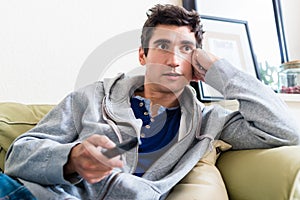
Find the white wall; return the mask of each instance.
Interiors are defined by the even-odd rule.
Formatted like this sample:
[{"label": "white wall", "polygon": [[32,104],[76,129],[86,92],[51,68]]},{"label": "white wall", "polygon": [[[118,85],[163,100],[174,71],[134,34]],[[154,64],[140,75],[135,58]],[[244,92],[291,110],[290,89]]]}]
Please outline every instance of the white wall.
[{"label": "white wall", "polygon": [[[57,103],[68,93],[74,90],[79,74],[86,62],[99,46],[113,38],[141,28],[146,17],[145,13],[149,8],[158,3],[169,3],[180,5],[182,0],[149,0],[145,1],[137,0],[126,1],[72,0],[12,0],[8,1],[0,1],[0,84],[0,102],[11,101],[26,103]],[[300,49],[298,39],[299,28],[298,24],[299,14],[296,10],[299,6],[299,0],[282,1],[283,5],[289,51],[291,59],[300,59]],[[126,56],[120,55],[113,62],[106,74],[111,75],[119,71],[138,66],[137,53],[134,49],[126,52]],[[224,12],[229,11],[222,6],[215,6],[223,0],[198,0],[204,10],[209,12],[211,8],[222,8]],[[236,8],[236,6],[229,6],[229,8]],[[255,14],[255,8],[251,8]]]},{"label": "white wall", "polygon": [[300,44],[299,40],[300,26],[299,27],[300,21],[300,14],[299,10],[300,6],[300,1],[298,0],[281,0],[282,12],[283,17],[283,21],[285,29],[286,39],[289,57],[289,60],[300,60]]},{"label": "white wall", "polygon": [[[91,53],[100,45],[111,38],[122,33],[141,28],[146,18],[146,11],[157,3],[163,3],[181,4],[180,0],[149,0],[145,1],[137,0],[126,1],[72,0],[11,0],[9,1],[0,1],[0,88],[0,102],[10,101],[26,103],[57,103],[68,93],[74,90],[77,77],[82,66]],[[133,61],[137,65],[137,53],[131,52]]]}]

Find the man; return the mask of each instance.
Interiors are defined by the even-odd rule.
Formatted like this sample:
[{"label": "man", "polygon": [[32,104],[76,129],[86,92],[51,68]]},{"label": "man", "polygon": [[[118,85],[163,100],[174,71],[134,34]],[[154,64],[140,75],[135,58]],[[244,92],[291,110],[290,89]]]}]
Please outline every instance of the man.
[{"label": "man", "polygon": [[[256,79],[238,70],[226,61],[200,49],[203,32],[198,13],[189,12],[180,7],[169,5],[157,5],[151,9],[142,31],[141,46],[139,50],[139,61],[145,68],[145,76],[128,77],[123,75],[87,86],[70,94],[56,107],[34,128],[17,139],[11,147],[6,160],[6,174],[15,177],[30,190],[33,195],[41,199],[161,199],[167,198],[168,193],[193,167],[205,154],[214,139],[220,139],[232,145],[232,149],[268,148],[299,143],[299,137],[294,124],[287,118],[286,107],[276,96],[273,91],[263,85]],[[203,80],[223,94],[225,98],[236,98],[240,105],[239,111],[229,112],[220,107],[205,107],[196,99],[195,92],[188,84],[192,81]],[[141,141],[140,145],[122,155],[122,159],[118,156],[110,159],[103,155],[102,150],[113,148],[115,144],[137,136]]]}]

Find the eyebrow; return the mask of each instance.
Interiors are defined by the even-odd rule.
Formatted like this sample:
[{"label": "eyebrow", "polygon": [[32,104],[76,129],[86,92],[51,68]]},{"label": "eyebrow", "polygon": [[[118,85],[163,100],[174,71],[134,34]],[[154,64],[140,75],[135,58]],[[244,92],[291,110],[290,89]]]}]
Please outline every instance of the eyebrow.
[{"label": "eyebrow", "polygon": [[193,45],[195,46],[196,44],[193,42],[188,40],[184,40],[180,42],[182,43],[180,44]]},{"label": "eyebrow", "polygon": [[155,44],[166,43],[170,44],[172,42],[170,40],[166,39],[159,39],[153,42]]},{"label": "eyebrow", "polygon": [[[155,41],[152,43],[157,44],[165,43],[170,44],[171,42],[171,41],[167,39],[159,39]],[[191,45],[195,46],[197,45],[193,42],[189,40],[184,40],[179,43],[186,45]]]}]

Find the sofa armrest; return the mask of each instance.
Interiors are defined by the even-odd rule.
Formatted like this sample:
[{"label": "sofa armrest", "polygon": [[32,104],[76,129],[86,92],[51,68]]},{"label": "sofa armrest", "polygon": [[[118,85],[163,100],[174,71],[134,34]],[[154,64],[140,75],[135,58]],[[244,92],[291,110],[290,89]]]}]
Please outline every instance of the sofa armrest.
[{"label": "sofa armrest", "polygon": [[0,103],[0,171],[4,171],[4,162],[6,153],[8,149],[11,144],[18,136],[32,128],[40,121],[40,119],[54,107],[54,105],[27,105],[19,103],[8,102],[6,103]]},{"label": "sofa armrest", "polygon": [[300,150],[300,146],[285,146],[271,149],[245,150],[235,151],[229,151],[222,154],[218,160],[217,165],[223,177],[228,193],[230,200],[277,200],[300,199],[300,178],[299,174],[300,164],[300,158],[299,154]]}]

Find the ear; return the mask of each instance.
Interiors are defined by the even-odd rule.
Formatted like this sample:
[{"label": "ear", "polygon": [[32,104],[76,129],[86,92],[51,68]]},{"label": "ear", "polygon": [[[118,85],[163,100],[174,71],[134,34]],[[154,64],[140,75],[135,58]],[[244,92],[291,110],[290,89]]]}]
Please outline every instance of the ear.
[{"label": "ear", "polygon": [[146,60],[144,59],[146,59],[143,48],[141,47],[139,47],[139,61],[141,65],[145,65],[146,64]]}]

